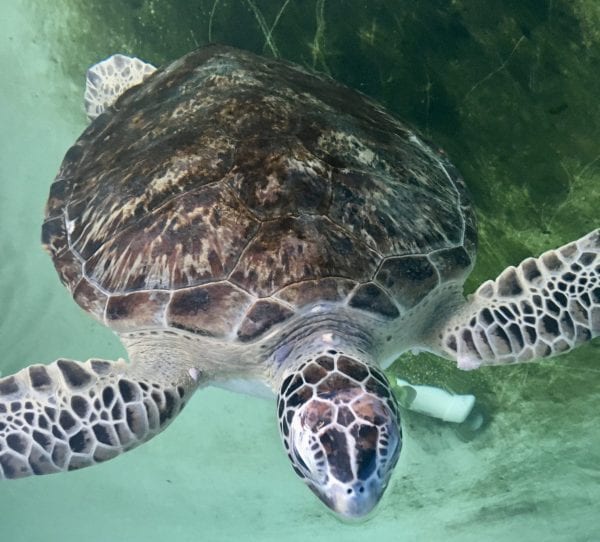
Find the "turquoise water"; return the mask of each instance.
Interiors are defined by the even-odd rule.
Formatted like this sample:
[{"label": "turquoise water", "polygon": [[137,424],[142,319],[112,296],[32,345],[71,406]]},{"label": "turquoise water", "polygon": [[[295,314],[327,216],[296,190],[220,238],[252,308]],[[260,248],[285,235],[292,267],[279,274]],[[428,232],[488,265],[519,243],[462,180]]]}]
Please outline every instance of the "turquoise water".
[{"label": "turquoise water", "polygon": [[[596,104],[600,88],[600,6],[593,0],[541,2],[505,2],[427,1],[180,1],[111,0],[106,2],[13,0],[0,3],[0,150],[0,275],[2,374],[9,374],[30,363],[50,361],[58,357],[114,359],[124,353],[113,336],[80,311],[60,285],[50,262],[39,246],[40,221],[49,186],[65,151],[86,125],[81,103],[85,67],[115,51],[134,54],[159,65],[210,39],[287,58],[324,71],[378,99],[442,146],[465,175],[478,213],[481,236],[479,259],[468,288],[496,275],[507,265],[582,235],[600,224],[600,112]],[[406,355],[391,368],[390,374],[475,395],[488,423],[483,431],[473,436],[452,425],[405,413],[406,446],[390,487],[376,515],[360,526],[340,524],[297,480],[279,444],[273,404],[217,390],[200,392],[168,431],[142,447],[97,468],[61,475],[3,483],[0,488],[1,541],[95,540],[343,540],[438,541],[594,541],[600,539],[600,431],[595,418],[600,406],[600,345],[597,341],[570,355],[541,364],[464,373],[433,357]]]}]

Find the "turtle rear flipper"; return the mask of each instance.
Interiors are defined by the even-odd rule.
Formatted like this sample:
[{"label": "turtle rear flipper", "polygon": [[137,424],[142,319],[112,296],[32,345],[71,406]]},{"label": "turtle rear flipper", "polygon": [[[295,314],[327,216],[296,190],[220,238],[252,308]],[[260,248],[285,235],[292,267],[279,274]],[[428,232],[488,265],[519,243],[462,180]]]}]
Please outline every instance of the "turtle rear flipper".
[{"label": "turtle rear flipper", "polygon": [[550,250],[536,259],[528,258],[517,267],[508,267],[496,280],[485,282],[459,311],[441,325],[428,346],[443,356],[457,361],[460,368],[473,369],[482,365],[515,363],[559,355],[600,334],[600,228],[577,240],[555,250]]},{"label": "turtle rear flipper", "polygon": [[11,376],[0,379],[0,478],[10,479],[77,469],[108,460],[145,442],[163,430],[181,410],[189,397],[198,387],[197,374],[193,372],[146,371],[143,363],[110,362],[102,360],[89,360],[84,363],[61,359],[47,365],[32,365]]},{"label": "turtle rear flipper", "polygon": [[115,103],[118,98],[127,90],[143,82],[144,79],[156,71],[155,67],[134,57],[130,57],[119,54],[115,54],[89,68],[86,75],[86,87],[84,95],[84,101],[86,113],[90,121],[94,119]]}]

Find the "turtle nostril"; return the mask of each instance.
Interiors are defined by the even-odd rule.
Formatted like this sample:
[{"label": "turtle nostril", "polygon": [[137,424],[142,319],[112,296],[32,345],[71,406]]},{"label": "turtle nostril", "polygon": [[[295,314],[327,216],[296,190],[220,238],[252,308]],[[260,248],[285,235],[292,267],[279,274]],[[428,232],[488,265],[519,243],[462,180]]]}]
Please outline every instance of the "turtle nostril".
[{"label": "turtle nostril", "polygon": [[354,493],[358,493],[363,494],[365,491],[365,487],[362,485],[361,484],[356,490],[352,488],[347,488],[346,493],[348,495],[350,495]]}]

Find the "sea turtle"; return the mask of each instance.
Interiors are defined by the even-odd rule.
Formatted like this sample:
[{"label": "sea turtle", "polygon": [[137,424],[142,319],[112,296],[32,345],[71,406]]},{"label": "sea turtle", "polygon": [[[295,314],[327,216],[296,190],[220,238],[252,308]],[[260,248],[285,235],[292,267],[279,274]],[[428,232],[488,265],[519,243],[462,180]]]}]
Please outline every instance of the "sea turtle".
[{"label": "sea turtle", "polygon": [[399,456],[402,440],[398,408],[383,370],[408,348],[424,349],[456,362],[461,369],[529,361],[566,352],[600,333],[600,228],[563,247],[526,260],[484,284],[466,301],[461,290],[475,258],[476,224],[462,178],[446,156],[372,100],[326,77],[285,62],[225,47],[209,45],[157,70],[137,59],[116,55],[89,70],[85,106],[92,121],[66,155],[50,191],[42,237],[61,279],[81,307],[117,333],[128,352],[129,361],[89,360],[83,363],[62,359],[47,365],[33,365],[0,380],[0,475],[9,479],[76,469],[105,461],[152,438],[171,422],[196,390],[210,384],[277,397],[278,428],[295,471],[327,505],[343,517],[363,517],[379,501]]}]

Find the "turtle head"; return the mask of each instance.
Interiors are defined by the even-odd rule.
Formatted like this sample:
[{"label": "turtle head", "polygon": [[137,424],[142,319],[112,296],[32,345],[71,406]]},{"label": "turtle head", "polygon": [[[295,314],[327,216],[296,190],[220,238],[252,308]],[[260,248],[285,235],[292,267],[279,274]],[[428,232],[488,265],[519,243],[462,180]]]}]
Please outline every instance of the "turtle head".
[{"label": "turtle head", "polygon": [[282,438],[295,471],[327,506],[344,518],[360,518],[369,513],[379,501],[388,483],[400,452],[402,439],[397,406],[387,380],[382,372],[358,359],[332,350],[303,362],[295,371],[287,374],[281,387],[278,400],[278,411]]}]

